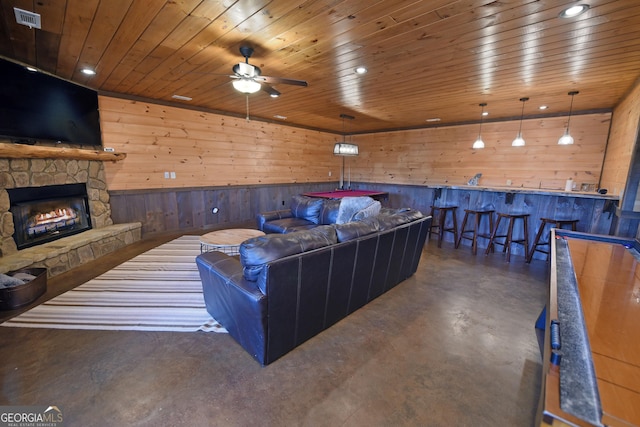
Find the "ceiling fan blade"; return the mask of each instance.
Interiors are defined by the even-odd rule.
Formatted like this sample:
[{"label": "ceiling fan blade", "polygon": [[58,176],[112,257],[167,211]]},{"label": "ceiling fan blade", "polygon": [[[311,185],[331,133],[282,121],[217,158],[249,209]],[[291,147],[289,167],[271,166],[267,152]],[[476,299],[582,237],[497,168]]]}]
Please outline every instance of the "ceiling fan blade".
[{"label": "ceiling fan blade", "polygon": [[281,94],[278,90],[274,88],[267,84],[263,84],[261,87],[262,90],[266,92],[272,97],[279,97]]},{"label": "ceiling fan blade", "polygon": [[286,78],[274,77],[265,76],[261,76],[256,80],[260,80],[270,84],[285,84],[305,87],[309,86],[307,82],[303,80],[290,79]]}]

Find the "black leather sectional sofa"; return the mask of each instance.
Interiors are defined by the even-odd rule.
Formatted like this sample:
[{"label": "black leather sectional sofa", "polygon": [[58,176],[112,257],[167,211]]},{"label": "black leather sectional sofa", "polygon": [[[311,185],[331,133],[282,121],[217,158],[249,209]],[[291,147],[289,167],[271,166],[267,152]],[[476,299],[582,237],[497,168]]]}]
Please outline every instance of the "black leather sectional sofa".
[{"label": "black leather sectional sofa", "polygon": [[239,258],[216,252],[209,252],[199,255],[196,259],[203,285],[204,298],[208,312],[229,331],[230,335],[262,365],[267,365],[403,281],[415,273],[432,219],[412,209],[385,209],[379,215],[341,224],[305,224],[306,228],[282,234],[269,234],[248,240],[241,245]]}]

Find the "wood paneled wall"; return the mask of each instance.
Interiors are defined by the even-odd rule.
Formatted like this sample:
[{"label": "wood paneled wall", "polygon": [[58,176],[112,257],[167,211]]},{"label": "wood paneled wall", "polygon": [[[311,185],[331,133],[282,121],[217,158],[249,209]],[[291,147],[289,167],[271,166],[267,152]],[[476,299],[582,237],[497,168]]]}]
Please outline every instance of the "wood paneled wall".
[{"label": "wood paneled wall", "polygon": [[[338,183],[342,159],[332,155],[333,143],[343,140],[339,135],[255,121],[148,103],[100,96],[100,111],[104,145],[128,154],[125,160],[104,165],[110,190],[177,188],[317,182]],[[518,131],[519,121],[484,123],[481,133],[487,147],[483,150],[473,150],[471,146],[478,133],[478,124],[360,135],[346,138],[360,145],[360,156],[346,159],[347,171],[351,168],[351,181],[416,185],[441,184],[463,184],[480,171],[483,175],[480,185],[504,186],[509,179],[515,187],[562,189],[567,178],[571,177],[578,183],[598,184],[600,176],[611,115],[607,114],[574,115],[571,120],[571,132],[577,142],[571,146],[558,146],[557,141],[564,131],[567,117],[525,120],[522,124],[526,147],[511,147],[511,142]],[[176,179],[164,179],[165,171],[176,172]]]},{"label": "wood paneled wall", "polygon": [[627,178],[630,168],[632,156],[634,151],[640,118],[640,82],[638,82],[621,103],[614,109],[606,157],[604,161],[602,177],[602,187],[608,189],[614,194],[622,196],[626,185]]},{"label": "wood paneled wall", "polygon": [[553,189],[564,189],[566,180],[570,177],[577,183],[598,184],[606,145],[610,119],[610,113],[575,115],[571,118],[571,133],[575,140],[574,145],[560,147],[557,142],[566,124],[566,117],[523,120],[522,133],[527,145],[523,147],[512,147],[511,143],[517,134],[519,121],[487,123],[483,124],[482,135],[486,148],[477,151],[471,148],[478,134],[479,124],[354,136],[354,140],[360,147],[360,156],[352,161],[352,180],[422,185],[449,183],[453,185],[464,184],[477,173],[481,173],[480,186],[506,186],[509,179],[513,187]]},{"label": "wood paneled wall", "polygon": [[[154,104],[100,96],[100,114],[104,146],[127,153],[126,160],[106,164],[109,190],[174,188],[335,181],[339,180],[339,160],[332,155],[334,143],[341,138],[337,135],[276,124],[255,121]],[[176,179],[166,179],[163,172],[175,172]],[[245,101],[239,96],[239,102]]]}]

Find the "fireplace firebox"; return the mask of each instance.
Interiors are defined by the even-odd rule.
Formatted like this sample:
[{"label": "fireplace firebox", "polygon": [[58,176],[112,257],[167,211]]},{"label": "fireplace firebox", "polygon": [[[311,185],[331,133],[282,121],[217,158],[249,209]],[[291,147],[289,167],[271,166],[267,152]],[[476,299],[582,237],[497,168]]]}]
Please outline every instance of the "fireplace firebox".
[{"label": "fireplace firebox", "polygon": [[7,189],[10,201],[10,210],[13,216],[15,232],[13,236],[18,249],[23,249],[92,229],[86,186],[84,183],[72,184]]}]

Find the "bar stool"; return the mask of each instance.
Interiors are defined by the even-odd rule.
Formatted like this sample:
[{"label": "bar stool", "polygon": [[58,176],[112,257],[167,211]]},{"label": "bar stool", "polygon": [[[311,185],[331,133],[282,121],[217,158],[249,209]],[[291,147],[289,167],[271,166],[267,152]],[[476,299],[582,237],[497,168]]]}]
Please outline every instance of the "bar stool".
[{"label": "bar stool", "polygon": [[[546,218],[540,218],[541,222],[526,262],[530,263],[533,257],[535,251],[541,252],[547,254],[547,261],[550,253],[550,235],[548,235],[544,241],[540,241],[547,225],[552,225],[555,227],[549,227],[559,229],[566,225],[570,226],[572,231],[576,231],[577,227],[578,219],[568,219]],[[539,249],[537,246],[549,246],[549,250]]]},{"label": "bar stool", "polygon": [[[457,249],[464,238],[472,242],[472,253],[477,255],[477,238],[480,237],[490,239],[494,229],[493,218],[493,214],[496,210],[470,209],[466,209],[458,239],[456,243],[455,248]],[[489,224],[489,234],[482,234],[479,232],[482,219],[484,216],[488,216]],[[466,229],[466,225],[468,220],[469,215],[474,215],[474,221],[473,228],[469,229]],[[471,233],[471,236],[466,236],[465,233]]]},{"label": "bar stool", "polygon": [[[445,232],[450,232],[454,234],[454,245],[458,240],[457,222],[456,213],[457,206],[439,206],[431,205],[431,216],[435,219],[437,214],[437,221],[433,221],[429,231],[429,239],[434,229],[438,229],[438,246],[440,249],[444,233]],[[446,219],[447,213],[452,213],[452,227],[446,227]]]},{"label": "bar stool", "polygon": [[[494,245],[497,244],[503,245],[503,252],[507,252],[506,261],[510,263],[511,248],[512,244],[520,244],[524,246],[525,252],[525,259],[528,259],[529,255],[528,236],[528,220],[529,214],[523,213],[498,213],[496,224],[491,236],[485,252],[488,256],[490,250],[493,250]],[[513,229],[517,219],[523,220],[520,222],[523,226],[523,238],[517,240],[513,239]],[[498,232],[500,223],[503,218],[508,221],[508,229],[506,235],[498,235],[497,232]],[[496,238],[504,238],[504,242],[498,242]]]}]

